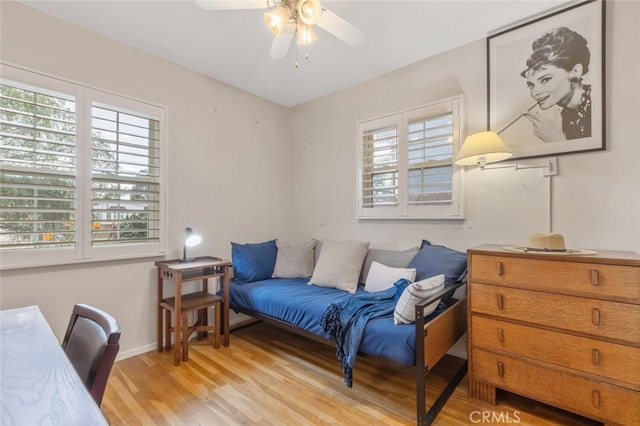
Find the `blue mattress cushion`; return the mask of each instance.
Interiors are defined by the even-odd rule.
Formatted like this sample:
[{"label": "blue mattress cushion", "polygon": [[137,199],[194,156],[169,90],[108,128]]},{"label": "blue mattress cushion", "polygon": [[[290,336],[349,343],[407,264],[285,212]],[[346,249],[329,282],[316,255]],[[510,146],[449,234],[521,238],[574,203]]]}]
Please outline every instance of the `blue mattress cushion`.
[{"label": "blue mattress cushion", "polygon": [[[323,314],[330,304],[353,296],[353,294],[331,288],[307,285],[309,278],[285,279],[276,278],[241,284],[230,282],[230,308],[235,309],[245,309],[258,312],[288,323],[319,336],[325,337],[320,322]],[[415,324],[394,325],[393,314],[387,316],[370,320],[366,325],[359,350],[367,354],[381,356],[406,365],[415,365]],[[432,316],[438,316],[446,307],[442,301],[442,305]],[[363,291],[363,286],[359,286],[356,293]]]}]

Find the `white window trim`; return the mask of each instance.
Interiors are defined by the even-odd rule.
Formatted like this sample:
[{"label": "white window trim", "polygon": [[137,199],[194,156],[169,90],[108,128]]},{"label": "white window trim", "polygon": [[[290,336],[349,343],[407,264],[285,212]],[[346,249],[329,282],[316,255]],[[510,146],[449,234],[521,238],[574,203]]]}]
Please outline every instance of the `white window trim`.
[{"label": "white window trim", "polygon": [[[356,157],[357,165],[357,191],[356,196],[357,208],[356,215],[358,220],[382,219],[423,220],[427,219],[442,220],[465,220],[464,168],[454,164],[454,160],[462,145],[462,129],[464,121],[464,97],[459,95],[396,113],[357,122],[357,153]],[[408,178],[407,149],[400,149],[398,155],[399,166],[398,170],[400,183],[399,190],[399,205],[395,207],[364,208],[362,204],[363,174],[363,151],[362,136],[365,131],[393,124],[398,125],[400,143],[406,142],[408,128],[407,123],[413,118],[424,116],[426,111],[436,111],[440,107],[445,112],[456,110],[458,123],[454,125],[452,167],[452,194],[453,198],[451,206],[438,206],[410,207],[407,200],[408,196],[408,187],[406,183]]]},{"label": "white window trim", "polygon": [[[7,80],[13,83],[35,86],[44,91],[68,93],[75,96],[77,112],[85,117],[84,121],[78,121],[76,128],[77,149],[76,153],[77,169],[76,175],[77,195],[76,222],[82,229],[78,234],[75,248],[66,248],[27,250],[8,250],[0,253],[0,271],[19,268],[81,263],[162,256],[166,254],[166,217],[167,195],[166,180],[167,166],[166,162],[167,112],[166,107],[152,104],[148,102],[117,94],[53,76],[12,64],[0,63],[0,80]],[[130,244],[102,247],[91,247],[91,220],[84,220],[91,217],[91,163],[84,159],[91,158],[91,125],[90,121],[92,101],[98,101],[160,117],[160,202],[159,239],[157,243]]]}]

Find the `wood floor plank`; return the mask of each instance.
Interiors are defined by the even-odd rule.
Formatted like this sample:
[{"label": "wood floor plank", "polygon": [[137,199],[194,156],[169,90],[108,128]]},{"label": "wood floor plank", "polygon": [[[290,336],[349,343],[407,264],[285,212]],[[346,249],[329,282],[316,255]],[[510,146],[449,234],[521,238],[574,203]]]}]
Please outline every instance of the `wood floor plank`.
[{"label": "wood floor plank", "polygon": [[[101,408],[111,425],[230,425],[386,425],[399,426],[415,424],[415,383],[412,369],[375,358],[358,357],[354,369],[354,385],[351,390],[344,385],[334,347],[260,323],[233,331],[230,346],[217,349],[208,341],[191,341],[189,352],[190,359],[174,368],[172,352],[151,352],[117,362],[111,374]],[[479,424],[476,420],[486,412],[522,426],[562,425],[567,426],[599,425],[599,423],[508,393],[499,393],[498,405],[491,406],[468,397],[466,376],[435,420],[435,425],[452,426]],[[427,376],[427,405],[431,406],[463,361],[447,355]]]}]

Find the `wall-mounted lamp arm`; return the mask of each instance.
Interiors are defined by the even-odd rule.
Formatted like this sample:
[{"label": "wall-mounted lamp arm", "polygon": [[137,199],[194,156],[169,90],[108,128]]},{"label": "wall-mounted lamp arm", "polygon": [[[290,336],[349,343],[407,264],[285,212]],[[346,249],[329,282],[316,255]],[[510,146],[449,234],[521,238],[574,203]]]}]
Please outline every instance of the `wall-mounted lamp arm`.
[{"label": "wall-mounted lamp arm", "polygon": [[545,177],[558,175],[558,169],[557,158],[549,158],[544,160],[543,164],[533,165],[522,164],[514,163],[510,164],[494,165],[490,166],[484,165],[480,165],[480,170],[490,170],[510,168],[514,168],[515,170],[528,169],[538,168],[543,169],[542,174]]}]

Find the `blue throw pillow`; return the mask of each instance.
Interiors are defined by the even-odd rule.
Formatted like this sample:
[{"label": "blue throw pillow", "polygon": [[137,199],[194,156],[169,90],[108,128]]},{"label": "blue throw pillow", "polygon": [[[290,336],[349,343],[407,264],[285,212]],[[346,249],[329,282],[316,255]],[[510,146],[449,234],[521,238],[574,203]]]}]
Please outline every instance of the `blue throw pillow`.
[{"label": "blue throw pillow", "polygon": [[423,239],[421,243],[420,248],[424,247],[426,245],[431,245],[431,242],[427,240]]},{"label": "blue throw pillow", "polygon": [[232,263],[234,271],[234,281],[239,284],[262,280],[271,278],[274,270],[277,253],[276,239],[261,243],[256,243],[240,244],[231,242],[232,248]]},{"label": "blue throw pillow", "polygon": [[445,285],[451,284],[464,278],[467,268],[467,254],[443,246],[435,245],[431,245],[428,241],[424,240],[420,249],[406,268],[416,268],[416,281],[420,281],[440,274],[445,274]]}]

